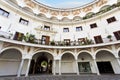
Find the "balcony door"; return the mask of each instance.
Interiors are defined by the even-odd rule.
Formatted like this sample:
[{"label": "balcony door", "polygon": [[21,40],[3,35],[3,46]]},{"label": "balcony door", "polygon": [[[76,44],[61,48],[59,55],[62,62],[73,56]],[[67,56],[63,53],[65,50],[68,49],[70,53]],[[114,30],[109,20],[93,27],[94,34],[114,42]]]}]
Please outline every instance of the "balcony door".
[{"label": "balcony door", "polygon": [[120,40],[120,31],[115,31],[117,32],[113,32],[117,40]]},{"label": "balcony door", "polygon": [[15,40],[22,41],[24,36],[24,34],[19,32],[16,32],[13,39]]},{"label": "balcony door", "polygon": [[102,37],[100,35],[98,36],[94,36],[94,41],[95,39],[96,44],[101,43],[103,43]]},{"label": "balcony door", "polygon": [[49,45],[50,37],[48,36],[44,36],[43,34],[42,39],[42,44]]}]

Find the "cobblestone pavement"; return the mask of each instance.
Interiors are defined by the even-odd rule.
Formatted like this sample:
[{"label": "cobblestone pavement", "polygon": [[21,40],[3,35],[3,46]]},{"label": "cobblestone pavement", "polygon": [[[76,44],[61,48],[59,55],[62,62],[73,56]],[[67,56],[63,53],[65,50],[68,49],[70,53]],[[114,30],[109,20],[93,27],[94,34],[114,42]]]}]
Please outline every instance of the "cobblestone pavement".
[{"label": "cobblestone pavement", "polygon": [[34,75],[36,76],[22,77],[17,78],[19,77],[12,77],[14,76],[8,77],[0,77],[0,80],[120,80],[120,75],[99,75],[101,76],[93,75],[78,75],[80,76],[74,75],[64,75],[60,76],[46,75]]}]

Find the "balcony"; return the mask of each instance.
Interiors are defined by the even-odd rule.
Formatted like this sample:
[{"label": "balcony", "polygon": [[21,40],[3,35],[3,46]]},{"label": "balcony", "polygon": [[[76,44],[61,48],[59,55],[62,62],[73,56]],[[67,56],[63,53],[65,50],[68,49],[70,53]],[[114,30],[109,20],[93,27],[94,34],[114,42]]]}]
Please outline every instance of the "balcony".
[{"label": "balcony", "polygon": [[59,49],[63,48],[67,49],[78,48],[83,48],[96,47],[110,45],[119,44],[120,42],[120,40],[116,40],[116,39],[113,35],[112,40],[113,41],[109,41],[109,39],[105,38],[103,38],[103,43],[96,44],[93,40],[86,40],[87,42],[74,41],[70,41],[69,43],[62,41],[50,41],[48,45],[45,45],[42,41],[41,43],[41,39],[33,39],[33,42],[28,42],[30,41],[26,42],[25,41],[25,40],[20,41],[16,40],[14,40],[11,38],[15,35],[11,35],[11,33],[7,33],[7,32],[0,31],[0,36],[1,34],[0,39],[1,42],[6,42],[16,44],[30,46],[36,47],[49,48],[54,48],[58,49],[61,48]]},{"label": "balcony", "polygon": [[45,28],[41,26],[38,27],[34,29],[38,32],[49,34],[56,34],[57,32],[52,29],[54,28],[48,28],[50,29],[46,28]]},{"label": "balcony", "polygon": [[11,38],[12,34],[9,32],[0,31],[0,37],[6,38],[9,39]]}]

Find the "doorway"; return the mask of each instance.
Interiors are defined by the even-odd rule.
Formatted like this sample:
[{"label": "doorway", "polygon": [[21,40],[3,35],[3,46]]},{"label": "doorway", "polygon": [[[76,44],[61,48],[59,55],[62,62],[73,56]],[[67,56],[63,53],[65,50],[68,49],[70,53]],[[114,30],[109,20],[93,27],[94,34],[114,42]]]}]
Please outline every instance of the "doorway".
[{"label": "doorway", "polygon": [[109,61],[107,62],[97,62],[98,68],[100,73],[103,74],[107,73],[110,74],[108,73],[113,74],[114,73],[111,63]]},{"label": "doorway", "polygon": [[94,36],[94,39],[97,45],[99,43],[103,43],[103,41],[101,35],[97,35],[99,36]]},{"label": "doorway", "polygon": [[78,62],[79,73],[91,73],[90,63],[88,62]]},{"label": "doorway", "polygon": [[51,74],[52,72],[52,65],[53,61],[51,59],[47,59],[49,58],[44,54],[39,55],[36,59],[37,60],[33,59],[32,59],[30,68],[29,73],[30,74]]},{"label": "doorway", "polygon": [[16,32],[13,39],[15,40],[22,41],[24,36],[24,34],[19,32]]},{"label": "doorway", "polygon": [[42,44],[49,45],[50,40],[50,36],[44,36],[43,34],[42,38],[42,42],[41,40]]}]

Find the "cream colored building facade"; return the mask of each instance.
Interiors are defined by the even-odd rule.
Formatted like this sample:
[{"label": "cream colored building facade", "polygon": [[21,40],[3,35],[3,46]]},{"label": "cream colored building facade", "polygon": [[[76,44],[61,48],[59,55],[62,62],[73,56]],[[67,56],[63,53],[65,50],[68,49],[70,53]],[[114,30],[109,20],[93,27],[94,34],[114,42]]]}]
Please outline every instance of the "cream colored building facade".
[{"label": "cream colored building facade", "polygon": [[[74,74],[78,75],[85,74],[93,74],[100,75],[104,73],[115,74],[120,74],[120,21],[119,23],[120,17],[120,13],[119,0],[96,0],[84,6],[80,7],[64,9],[59,8],[55,8],[44,5],[33,0],[0,0],[0,36],[0,76],[16,75],[18,78],[22,75],[29,76],[27,75],[44,74],[62,75],[69,74]],[[26,42],[23,38],[23,34],[27,39],[27,34],[25,33],[33,34],[35,39],[34,42]],[[106,37],[109,35],[111,36],[111,41]],[[54,41],[54,45],[51,44],[52,41]]]}]

